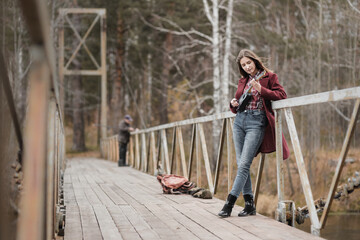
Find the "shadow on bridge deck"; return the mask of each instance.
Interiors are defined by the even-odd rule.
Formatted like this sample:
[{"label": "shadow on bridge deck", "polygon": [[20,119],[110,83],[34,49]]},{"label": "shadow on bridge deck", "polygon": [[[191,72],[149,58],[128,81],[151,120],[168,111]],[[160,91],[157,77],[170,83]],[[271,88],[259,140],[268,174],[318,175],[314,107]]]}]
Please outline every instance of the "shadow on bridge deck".
[{"label": "shadow on bridge deck", "polygon": [[66,211],[65,239],[73,240],[82,239],[223,239],[321,239],[266,217],[259,215],[243,218],[236,217],[242,207],[236,206],[230,218],[222,219],[217,216],[218,211],[222,208],[224,201],[217,199],[198,199],[188,195],[168,195],[162,194],[162,189],[155,177],[128,167],[117,167],[116,163],[92,158],[76,158],[68,160],[64,178],[64,192]]}]

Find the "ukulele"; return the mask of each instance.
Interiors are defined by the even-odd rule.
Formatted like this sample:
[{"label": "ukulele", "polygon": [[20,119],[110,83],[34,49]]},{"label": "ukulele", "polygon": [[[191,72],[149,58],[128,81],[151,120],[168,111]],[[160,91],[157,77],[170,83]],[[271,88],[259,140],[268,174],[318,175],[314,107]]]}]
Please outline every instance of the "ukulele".
[{"label": "ukulele", "polygon": [[[251,90],[253,86],[251,85],[247,91],[243,93],[239,100],[238,99],[239,104],[236,110],[237,112],[241,112],[244,111],[251,98],[252,94],[251,95]],[[264,77],[266,73],[265,69],[264,71],[255,78],[256,81],[260,81],[260,79]]]}]

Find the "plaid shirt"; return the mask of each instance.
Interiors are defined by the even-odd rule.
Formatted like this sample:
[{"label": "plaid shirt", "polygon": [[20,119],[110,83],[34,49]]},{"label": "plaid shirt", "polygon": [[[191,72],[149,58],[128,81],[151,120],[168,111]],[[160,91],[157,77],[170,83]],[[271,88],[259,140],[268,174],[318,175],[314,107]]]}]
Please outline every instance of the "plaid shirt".
[{"label": "plaid shirt", "polygon": [[[261,99],[260,93],[254,88],[252,88],[251,91],[252,97],[250,101],[246,107],[246,110],[255,110],[257,109],[264,110],[263,99],[262,97]],[[262,71],[258,71],[255,75],[255,77],[249,76],[249,80],[244,89],[244,93],[251,87],[250,81],[254,79],[259,75],[260,75]]]}]

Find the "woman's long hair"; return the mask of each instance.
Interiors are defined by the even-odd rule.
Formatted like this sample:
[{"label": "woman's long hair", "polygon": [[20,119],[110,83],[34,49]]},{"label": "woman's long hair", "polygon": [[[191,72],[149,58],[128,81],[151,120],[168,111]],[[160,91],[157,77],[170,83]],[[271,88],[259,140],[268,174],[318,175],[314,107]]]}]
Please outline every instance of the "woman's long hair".
[{"label": "woman's long hair", "polygon": [[239,69],[239,71],[242,76],[243,77],[247,78],[249,74],[243,69],[240,63],[240,62],[243,57],[247,57],[253,60],[257,69],[261,70],[265,70],[267,72],[273,72],[265,66],[261,60],[259,56],[256,55],[253,51],[246,49],[242,49],[239,53],[236,59],[237,64]]}]

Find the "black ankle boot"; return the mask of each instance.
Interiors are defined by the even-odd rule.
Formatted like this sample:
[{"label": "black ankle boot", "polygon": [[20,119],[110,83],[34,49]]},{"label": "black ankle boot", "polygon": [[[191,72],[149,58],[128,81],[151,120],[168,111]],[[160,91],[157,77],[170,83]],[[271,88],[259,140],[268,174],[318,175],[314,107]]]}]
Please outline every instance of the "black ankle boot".
[{"label": "black ankle boot", "polygon": [[237,197],[230,194],[229,194],[225,203],[224,207],[222,209],[218,214],[220,217],[229,217],[231,215],[232,209],[233,208],[235,203],[237,199]]},{"label": "black ankle boot", "polygon": [[245,208],[237,215],[240,217],[242,217],[250,215],[256,215],[256,210],[255,205],[253,199],[254,198],[250,195],[244,195],[245,203]]}]

